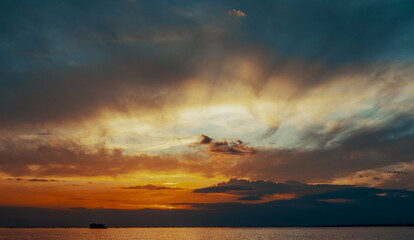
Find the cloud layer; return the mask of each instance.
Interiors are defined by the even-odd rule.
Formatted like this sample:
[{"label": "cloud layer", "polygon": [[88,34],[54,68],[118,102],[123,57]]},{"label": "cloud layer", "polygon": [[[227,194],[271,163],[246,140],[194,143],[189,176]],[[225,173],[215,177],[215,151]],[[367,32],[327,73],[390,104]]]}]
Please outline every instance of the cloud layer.
[{"label": "cloud layer", "polygon": [[124,187],[120,187],[123,189],[136,190],[140,190],[142,189],[147,190],[182,190],[182,188],[174,188],[162,186],[157,186],[150,184],[142,186],[140,185],[130,186]]},{"label": "cloud layer", "polygon": [[[156,226],[281,226],[353,225],[358,224],[402,224],[414,221],[412,213],[413,209],[413,192],[397,191],[366,188],[346,188],[307,196],[296,199],[275,201],[257,204],[227,203],[200,203],[196,204],[186,203],[196,209],[184,210],[163,210],[151,209],[131,210],[75,208],[66,210],[58,210],[35,208],[0,208],[0,227],[7,227],[12,226],[23,227],[57,226],[82,227],[87,226],[94,219],[105,222],[109,226],[133,227]],[[354,218],[357,213],[359,218]]]},{"label": "cloud layer", "polygon": [[265,197],[271,196],[275,194],[290,194],[296,197],[301,197],[307,195],[314,195],[318,193],[336,191],[344,189],[349,189],[354,188],[354,186],[348,185],[310,185],[297,182],[290,181],[282,183],[276,183],[269,181],[252,181],[235,179],[231,179],[227,182],[223,182],[211,187],[202,188],[194,190],[194,193],[223,193],[232,194],[237,196],[241,196],[238,200],[259,200]]},{"label": "cloud layer", "polygon": [[[95,4],[63,3],[55,2],[32,4],[23,1],[2,3],[2,50],[1,68],[2,74],[0,111],[4,113],[0,119],[0,127],[81,121],[98,116],[107,110],[122,113],[164,110],[187,101],[186,87],[190,85],[206,86],[210,97],[219,97],[218,89],[242,84],[252,89],[250,93],[262,95],[268,89],[274,91],[273,96],[283,93],[289,98],[304,94],[316,86],[331,81],[335,75],[350,71],[357,74],[365,71],[369,74],[380,74],[376,67],[371,65],[410,59],[412,31],[408,31],[414,20],[408,9],[412,3],[405,1],[399,4],[388,2],[365,4],[335,1],[327,3],[317,1],[312,3],[290,2],[265,2],[259,6],[253,0],[243,3],[217,2],[213,7],[206,2],[194,3],[163,3],[159,2],[134,4],[126,0],[116,4],[104,0],[98,8]],[[236,21],[227,18],[227,10],[239,16],[245,13],[230,7],[243,4],[243,9],[249,9],[249,21]],[[286,81],[295,88],[292,93],[288,90],[277,91],[273,86],[286,85]],[[244,90],[241,95],[230,93],[234,97],[249,96]],[[95,18],[91,18],[87,11],[95,11]],[[250,59],[258,64],[248,66]],[[115,21],[112,16],[123,16]]]}]

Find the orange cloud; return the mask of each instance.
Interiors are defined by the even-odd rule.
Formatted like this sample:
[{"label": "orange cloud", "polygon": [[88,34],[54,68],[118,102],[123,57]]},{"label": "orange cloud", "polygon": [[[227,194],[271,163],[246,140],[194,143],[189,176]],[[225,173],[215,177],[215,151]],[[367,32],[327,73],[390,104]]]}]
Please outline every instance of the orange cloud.
[{"label": "orange cloud", "polygon": [[183,190],[183,188],[174,188],[162,186],[157,186],[150,184],[146,185],[141,185],[119,187],[122,189],[139,190],[145,189],[146,190]]},{"label": "orange cloud", "polygon": [[151,184],[143,185],[135,185],[127,187],[115,186],[120,183],[126,184],[130,184],[132,180],[103,180],[95,179],[92,185],[89,181],[95,178],[86,178],[76,179],[65,178],[55,182],[23,181],[13,181],[0,179],[0,192],[2,192],[2,197],[0,200],[0,206],[14,206],[60,208],[72,208],[76,207],[91,208],[137,209],[149,208],[170,209],[191,208],[191,206],[179,203],[190,202],[198,203],[213,202],[233,202],[237,200],[234,196],[223,194],[217,194],[203,195],[192,193],[193,189],[179,187],[165,187]]},{"label": "orange cloud", "polygon": [[229,11],[228,10],[227,14],[239,17],[245,17],[246,15],[245,13],[240,10],[233,9]]}]

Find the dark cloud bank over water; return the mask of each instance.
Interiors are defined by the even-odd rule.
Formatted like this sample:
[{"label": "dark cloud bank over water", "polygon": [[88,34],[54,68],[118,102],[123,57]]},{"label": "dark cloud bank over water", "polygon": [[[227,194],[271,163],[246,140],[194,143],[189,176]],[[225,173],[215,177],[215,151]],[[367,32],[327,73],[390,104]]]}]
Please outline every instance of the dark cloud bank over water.
[{"label": "dark cloud bank over water", "polygon": [[344,189],[315,194],[289,200],[282,200],[258,204],[228,203],[207,203],[203,204],[179,203],[189,205],[195,209],[179,210],[164,210],[152,209],[130,210],[108,209],[94,209],[76,208],[65,210],[59,210],[36,208],[12,207],[0,207],[0,227],[7,227],[11,226],[22,227],[28,226],[37,227],[59,227],[63,226],[74,227],[84,227],[93,222],[103,222],[112,227],[117,226],[134,227],[157,226],[299,226],[332,225],[377,224],[401,224],[414,222],[414,193],[409,191],[385,190],[370,188],[359,188],[352,187]]}]

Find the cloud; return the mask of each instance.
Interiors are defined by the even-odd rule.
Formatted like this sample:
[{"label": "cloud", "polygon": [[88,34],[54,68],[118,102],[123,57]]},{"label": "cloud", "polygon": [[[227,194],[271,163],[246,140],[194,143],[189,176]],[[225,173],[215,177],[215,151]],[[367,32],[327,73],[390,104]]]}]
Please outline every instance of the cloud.
[{"label": "cloud", "polygon": [[137,189],[152,190],[182,190],[182,188],[174,188],[162,186],[157,186],[150,184],[146,185],[139,185],[133,186],[121,187],[119,188],[125,189],[129,189],[133,190]]},{"label": "cloud", "polygon": [[[303,95],[315,87],[333,80],[332,76],[346,74],[347,71],[358,74],[365,71],[369,75],[383,70],[389,61],[406,59],[413,48],[412,31],[408,31],[413,21],[409,1],[403,4],[378,2],[371,5],[333,2],[268,2],[259,4],[252,2],[236,3],[249,11],[249,22],[234,21],[220,16],[224,9],[231,9],[230,13],[236,16],[244,15],[242,11],[233,9],[233,1],[216,3],[213,7],[209,2],[166,3],[164,7],[158,7],[159,3],[142,3],[137,6],[124,2],[115,5],[110,1],[103,1],[97,10],[94,4],[67,3],[63,6],[57,2],[32,4],[27,1],[2,3],[2,15],[6,24],[1,24],[2,39],[0,64],[3,78],[0,82],[0,128],[77,123],[100,117],[106,112],[141,115],[173,110],[183,104],[194,100],[195,96],[188,96],[187,85],[205,86],[206,97],[195,103],[205,103],[221,95],[219,89],[227,89],[228,85],[236,89],[239,85],[248,87],[240,95],[244,97],[250,94],[262,96],[266,90],[272,92],[273,100],[285,99],[290,100]],[[256,65],[235,64],[236,60],[257,62]],[[230,93],[229,99],[241,101],[238,93]],[[282,87],[286,81],[293,85],[293,90]],[[94,18],[85,13],[93,10],[95,14]],[[121,16],[115,22],[112,16]],[[204,7],[211,11],[198,11]],[[387,14],[391,8],[394,14]]]},{"label": "cloud", "polygon": [[37,145],[32,148],[20,147],[16,146],[0,151],[0,171],[15,176],[37,176],[41,177],[48,176],[57,176],[61,177],[68,176],[114,176],[140,170],[157,171],[165,171],[178,168],[179,163],[177,159],[170,156],[149,156],[144,154],[136,155],[125,155],[121,149],[109,149],[103,146],[95,147],[88,147],[71,142],[66,142],[52,145]]},{"label": "cloud", "polygon": [[261,138],[268,138],[272,136],[276,133],[279,128],[279,126],[274,126],[276,127],[270,127],[265,133],[261,135]]},{"label": "cloud", "polygon": [[[0,227],[7,227],[11,226],[20,227],[58,227],[62,226],[75,227],[85,227],[94,219],[104,222],[109,226],[132,227],[142,227],[149,226],[153,227],[166,226],[196,227],[215,226],[299,226],[342,225],[371,224],[402,224],[414,222],[414,218],[412,214],[414,203],[414,192],[385,190],[366,188],[350,188],[288,200],[281,200],[263,203],[176,203],[190,206],[194,209],[176,209],[170,210],[148,209],[135,210],[74,208],[63,210],[22,207],[0,207]],[[382,197],[381,193],[388,193]],[[355,218],[356,214],[360,217]]]},{"label": "cloud", "polygon": [[15,144],[9,144],[6,149],[0,149],[0,172],[13,176],[54,177],[95,176],[116,176],[136,172],[167,173],[185,173],[198,174],[207,177],[215,177],[221,170],[223,163],[220,163],[220,159],[212,158],[206,158],[199,154],[185,153],[178,156],[170,154],[151,155],[145,154],[126,154],[123,149],[106,147],[105,145],[91,146],[82,145],[78,142],[70,141],[60,141],[52,143],[39,143],[35,142],[27,145]]},{"label": "cloud", "polygon": [[40,136],[44,136],[53,135],[53,133],[51,132],[38,132],[40,133],[35,133]]},{"label": "cloud", "polygon": [[240,179],[231,179],[227,182],[223,182],[213,186],[197,189],[194,190],[194,193],[225,193],[244,197],[240,197],[239,200],[259,200],[265,197],[269,197],[275,194],[292,194],[297,197],[325,192],[336,191],[342,189],[352,188],[355,186],[347,185],[312,185],[296,182],[290,181],[282,183],[277,183],[269,181],[252,181]]},{"label": "cloud", "polygon": [[37,178],[30,179],[14,178],[7,178],[8,181],[21,181],[36,182],[60,182],[59,180],[53,179],[35,179]]},{"label": "cloud", "polygon": [[263,197],[251,196],[245,196],[247,197],[242,197],[238,198],[238,200],[245,201],[255,201],[263,199],[261,198]]},{"label": "cloud", "polygon": [[201,137],[200,145],[201,144],[210,144],[212,142],[212,138],[211,138],[207,136],[202,134]]},{"label": "cloud", "polygon": [[249,147],[244,144],[241,140],[237,139],[233,141],[229,142],[225,139],[222,140],[213,142],[210,146],[209,151],[213,153],[221,154],[236,155],[249,155],[254,154],[257,152],[256,151],[253,147]]},{"label": "cloud", "polygon": [[356,172],[343,177],[337,178],[332,181],[332,183],[337,184],[356,184],[360,186],[373,187],[378,187],[388,189],[399,189],[414,190],[414,185],[412,180],[414,179],[414,162],[409,162],[407,163],[401,163],[393,164],[383,167],[370,169]]},{"label": "cloud", "polygon": [[228,10],[227,14],[239,17],[245,17],[246,15],[245,13],[240,10],[233,9],[229,11]]},{"label": "cloud", "polygon": [[[233,177],[242,178],[247,176],[251,179],[266,179],[281,182],[291,180],[303,182],[328,182],[333,179],[343,177],[358,171],[380,168],[384,171],[393,170],[393,164],[402,163],[411,164],[413,152],[411,149],[414,143],[414,133],[412,127],[413,120],[411,116],[398,116],[382,126],[368,127],[353,131],[342,139],[330,146],[326,146],[325,142],[337,137],[339,133],[335,131],[320,135],[314,135],[312,138],[317,147],[307,149],[297,148],[287,149],[273,148],[259,149],[257,153],[246,158],[240,159],[235,163],[230,164],[228,163],[223,164],[221,170],[222,174]],[[411,184],[403,184],[400,188],[412,187]],[[403,175],[396,175],[385,181],[391,181],[392,178],[400,177]],[[342,130],[346,132],[346,128]]]},{"label": "cloud", "polygon": [[[413,120],[410,116],[400,116],[381,126],[368,127],[360,128],[357,132],[352,130],[335,144],[328,147],[323,143],[339,135],[336,129],[324,134],[313,135],[312,140],[318,147],[308,149],[296,148],[288,149],[282,148],[251,148],[241,141],[234,140],[230,142],[211,140],[209,144],[200,144],[207,136],[199,140],[197,147],[202,147],[213,154],[206,156],[201,153],[184,152],[178,156],[170,154],[155,155],[139,154],[127,154],[121,149],[96,146],[87,146],[74,142],[40,143],[36,141],[26,145],[16,144],[9,142],[6,148],[0,149],[0,171],[15,176],[31,176],[35,177],[58,176],[115,176],[136,171],[161,172],[182,172],[198,174],[209,177],[224,176],[231,178],[249,178],[253,180],[264,179],[279,182],[291,180],[303,182],[330,182],[357,172],[377,168],[383,168],[383,172],[395,170],[390,166],[399,163],[412,163],[412,149],[414,143]],[[401,184],[398,188],[412,188],[409,175],[394,175],[382,183],[385,187],[388,181],[399,178]],[[345,127],[340,132],[348,132],[349,128]],[[219,158],[223,153],[226,158]],[[394,187],[399,184],[395,181]]]},{"label": "cloud", "polygon": [[211,153],[217,154],[232,155],[251,155],[256,153],[256,149],[252,147],[249,147],[239,139],[233,139],[233,140],[229,142],[225,139],[223,139],[220,141],[215,140],[215,141],[211,138],[205,135],[201,135],[201,140],[198,144],[208,145],[208,151]]},{"label": "cloud", "polygon": [[[42,134],[49,131],[37,131],[38,126],[51,126],[50,133],[56,134],[55,129],[64,126],[80,125],[98,118],[125,116],[136,118],[166,123],[175,118],[181,108],[190,107],[200,108],[210,104],[238,104],[249,106],[271,103],[270,109],[278,108],[274,115],[280,115],[278,129],[272,128],[263,136],[270,138],[280,134],[291,136],[296,134],[285,130],[295,129],[301,137],[298,144],[274,148],[267,146],[253,148],[238,140],[215,141],[204,138],[206,149],[217,156],[245,156],[237,161],[199,157],[180,159],[174,155],[129,154],[128,150],[90,148],[80,144],[61,146],[48,142],[16,146],[14,142],[6,137],[0,140],[0,171],[17,176],[28,174],[39,176],[117,175],[141,169],[149,171],[168,171],[168,169],[214,175],[283,181],[293,179],[299,181],[328,181],[361,171],[412,161],[412,153],[404,150],[413,148],[412,123],[412,72],[413,32],[409,30],[413,24],[412,2],[356,4],[349,2],[266,2],[258,4],[254,1],[241,3],[239,8],[248,11],[250,21],[237,21],[222,14],[232,8],[232,14],[238,13],[231,0],[213,5],[198,1],[182,4],[166,4],[162,7],[151,1],[134,6],[123,2],[117,4],[103,0],[97,9],[95,4],[14,2],[1,2],[1,43],[0,72],[0,127],[2,136],[14,136],[27,129]],[[400,187],[406,186],[410,181],[406,179]],[[198,11],[206,6],[211,11]],[[117,21],[113,21],[113,16],[121,16]],[[91,11],[95,13],[93,18],[87,13]],[[372,106],[377,111],[368,111]]]}]

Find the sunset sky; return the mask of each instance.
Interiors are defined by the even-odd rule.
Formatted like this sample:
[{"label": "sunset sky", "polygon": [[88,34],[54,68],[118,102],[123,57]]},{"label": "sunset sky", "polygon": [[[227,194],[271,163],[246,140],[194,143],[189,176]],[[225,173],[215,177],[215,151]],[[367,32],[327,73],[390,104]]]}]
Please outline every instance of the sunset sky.
[{"label": "sunset sky", "polygon": [[[145,1],[131,0],[109,1],[4,1],[0,2],[0,214],[0,226],[12,224],[33,224],[29,211],[11,222],[10,218],[24,206],[36,211],[56,211],[63,215],[79,211],[116,211],[116,213],[151,215],[151,211],[201,220],[196,224],[212,225],[214,213],[219,213],[223,224],[247,224],[238,221],[251,212],[263,214],[268,210],[290,224],[308,224],[286,218],[290,211],[300,217],[299,206],[325,213],[335,209],[340,213],[355,212],[372,205],[363,222],[414,222],[414,2],[394,0],[363,1],[359,0],[219,1]],[[373,214],[377,209],[383,209],[384,221]],[[154,221],[154,225],[172,224],[167,221]],[[135,219],[119,225],[134,225]],[[275,223],[269,216],[268,221],[257,225]],[[341,223],[355,223],[350,219]]]}]

